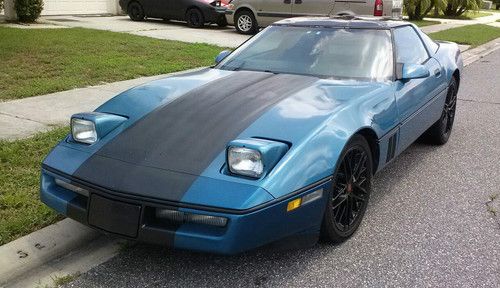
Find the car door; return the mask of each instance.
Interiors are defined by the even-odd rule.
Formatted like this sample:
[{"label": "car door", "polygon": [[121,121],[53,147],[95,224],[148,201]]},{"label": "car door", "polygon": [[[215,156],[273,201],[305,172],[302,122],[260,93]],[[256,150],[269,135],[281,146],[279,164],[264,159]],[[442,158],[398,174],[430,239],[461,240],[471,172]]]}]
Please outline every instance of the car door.
[{"label": "car door", "polygon": [[348,11],[352,10],[350,8],[350,1],[352,0],[335,0],[333,6],[332,10],[330,12],[331,15],[334,15],[340,12]]},{"label": "car door", "polygon": [[162,18],[171,19],[171,13],[173,2],[177,0],[142,0],[141,4],[142,4],[146,14],[149,17],[158,18]]},{"label": "car door", "polygon": [[292,14],[295,16],[303,16],[305,15],[310,16],[325,16],[329,15],[333,8],[335,1],[333,0],[292,0]]},{"label": "car door", "polygon": [[257,9],[257,14],[259,26],[267,26],[273,23],[282,19],[292,17],[292,0],[260,0]]},{"label": "car door", "polygon": [[400,135],[398,143],[398,153],[402,151],[410,145],[438,119],[442,110],[442,101],[437,97],[441,92],[444,72],[438,61],[430,56],[425,46],[417,33],[412,26],[404,26],[394,29],[393,34],[396,53],[396,63],[400,66],[406,64],[420,64],[430,71],[429,77],[407,80],[397,80],[396,87],[396,101],[398,110],[400,125]]}]

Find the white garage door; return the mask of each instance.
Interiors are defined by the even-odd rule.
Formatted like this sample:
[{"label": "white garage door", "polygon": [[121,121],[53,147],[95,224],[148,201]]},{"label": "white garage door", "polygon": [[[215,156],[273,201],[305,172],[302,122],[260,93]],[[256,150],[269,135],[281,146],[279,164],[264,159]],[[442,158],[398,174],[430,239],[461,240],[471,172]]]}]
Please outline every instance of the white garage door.
[{"label": "white garage door", "polygon": [[116,13],[118,4],[118,0],[44,0],[44,8],[41,15],[55,15],[78,14],[105,14],[109,13],[114,14]]}]

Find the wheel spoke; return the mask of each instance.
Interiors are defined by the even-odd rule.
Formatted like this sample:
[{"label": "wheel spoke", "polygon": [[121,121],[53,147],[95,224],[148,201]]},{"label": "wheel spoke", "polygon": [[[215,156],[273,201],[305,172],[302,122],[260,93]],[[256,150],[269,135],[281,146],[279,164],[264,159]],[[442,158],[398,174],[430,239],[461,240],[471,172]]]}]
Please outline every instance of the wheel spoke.
[{"label": "wheel spoke", "polygon": [[[336,217],[335,216],[337,223],[342,224],[341,221],[342,218],[345,213],[346,207],[346,205],[343,205],[339,210],[338,212],[337,210]],[[337,213],[340,211],[341,211],[341,213]],[[338,218],[337,216],[338,214]]]},{"label": "wheel spoke", "polygon": [[343,198],[340,202],[339,202],[335,205],[332,204],[332,209],[335,210],[337,208],[346,201],[348,197]]},{"label": "wheel spoke", "polygon": [[359,178],[361,175],[366,169],[366,164],[367,156],[364,152],[361,156],[360,160],[356,163],[354,174],[355,180]]}]

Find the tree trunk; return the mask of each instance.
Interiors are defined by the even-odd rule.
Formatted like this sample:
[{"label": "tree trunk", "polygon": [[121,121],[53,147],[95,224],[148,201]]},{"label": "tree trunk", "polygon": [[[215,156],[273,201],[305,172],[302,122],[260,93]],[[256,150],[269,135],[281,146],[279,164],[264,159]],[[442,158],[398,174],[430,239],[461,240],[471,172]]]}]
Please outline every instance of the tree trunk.
[{"label": "tree trunk", "polygon": [[428,14],[432,9],[433,7],[434,9],[434,3],[431,3],[431,4],[425,11],[422,15],[422,19],[423,18],[427,15],[428,15]]},{"label": "tree trunk", "polygon": [[422,20],[423,16],[421,14],[421,2],[420,2],[416,5],[414,15],[415,19],[413,20]]},{"label": "tree trunk", "polygon": [[455,17],[456,15],[457,17],[462,15],[467,9],[463,6],[461,7],[460,7],[456,13]]}]

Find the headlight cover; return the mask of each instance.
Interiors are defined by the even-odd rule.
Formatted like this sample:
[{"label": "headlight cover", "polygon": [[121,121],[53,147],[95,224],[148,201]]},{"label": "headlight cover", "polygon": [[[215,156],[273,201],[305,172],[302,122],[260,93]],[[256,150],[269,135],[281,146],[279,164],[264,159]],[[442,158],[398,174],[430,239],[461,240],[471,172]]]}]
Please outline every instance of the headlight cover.
[{"label": "headlight cover", "polygon": [[264,165],[262,161],[262,156],[260,152],[256,150],[250,148],[230,146],[227,152],[228,166],[231,173],[237,174],[250,177],[256,178],[260,178],[264,171]]},{"label": "headlight cover", "polygon": [[97,133],[95,123],[92,121],[83,119],[73,118],[71,120],[71,130],[72,136],[75,141],[87,144],[92,144],[96,142],[98,137],[97,138]]},{"label": "headlight cover", "polygon": [[101,139],[118,127],[128,119],[123,116],[105,113],[95,112],[87,112],[85,113],[80,113],[74,114],[71,118],[71,128],[72,140],[80,143],[89,144],[93,144]]},{"label": "headlight cover", "polygon": [[289,147],[286,143],[279,141],[257,138],[236,139],[227,144],[226,157],[227,172],[232,175],[249,177],[257,179],[263,177],[270,172],[283,156],[288,151]]}]

